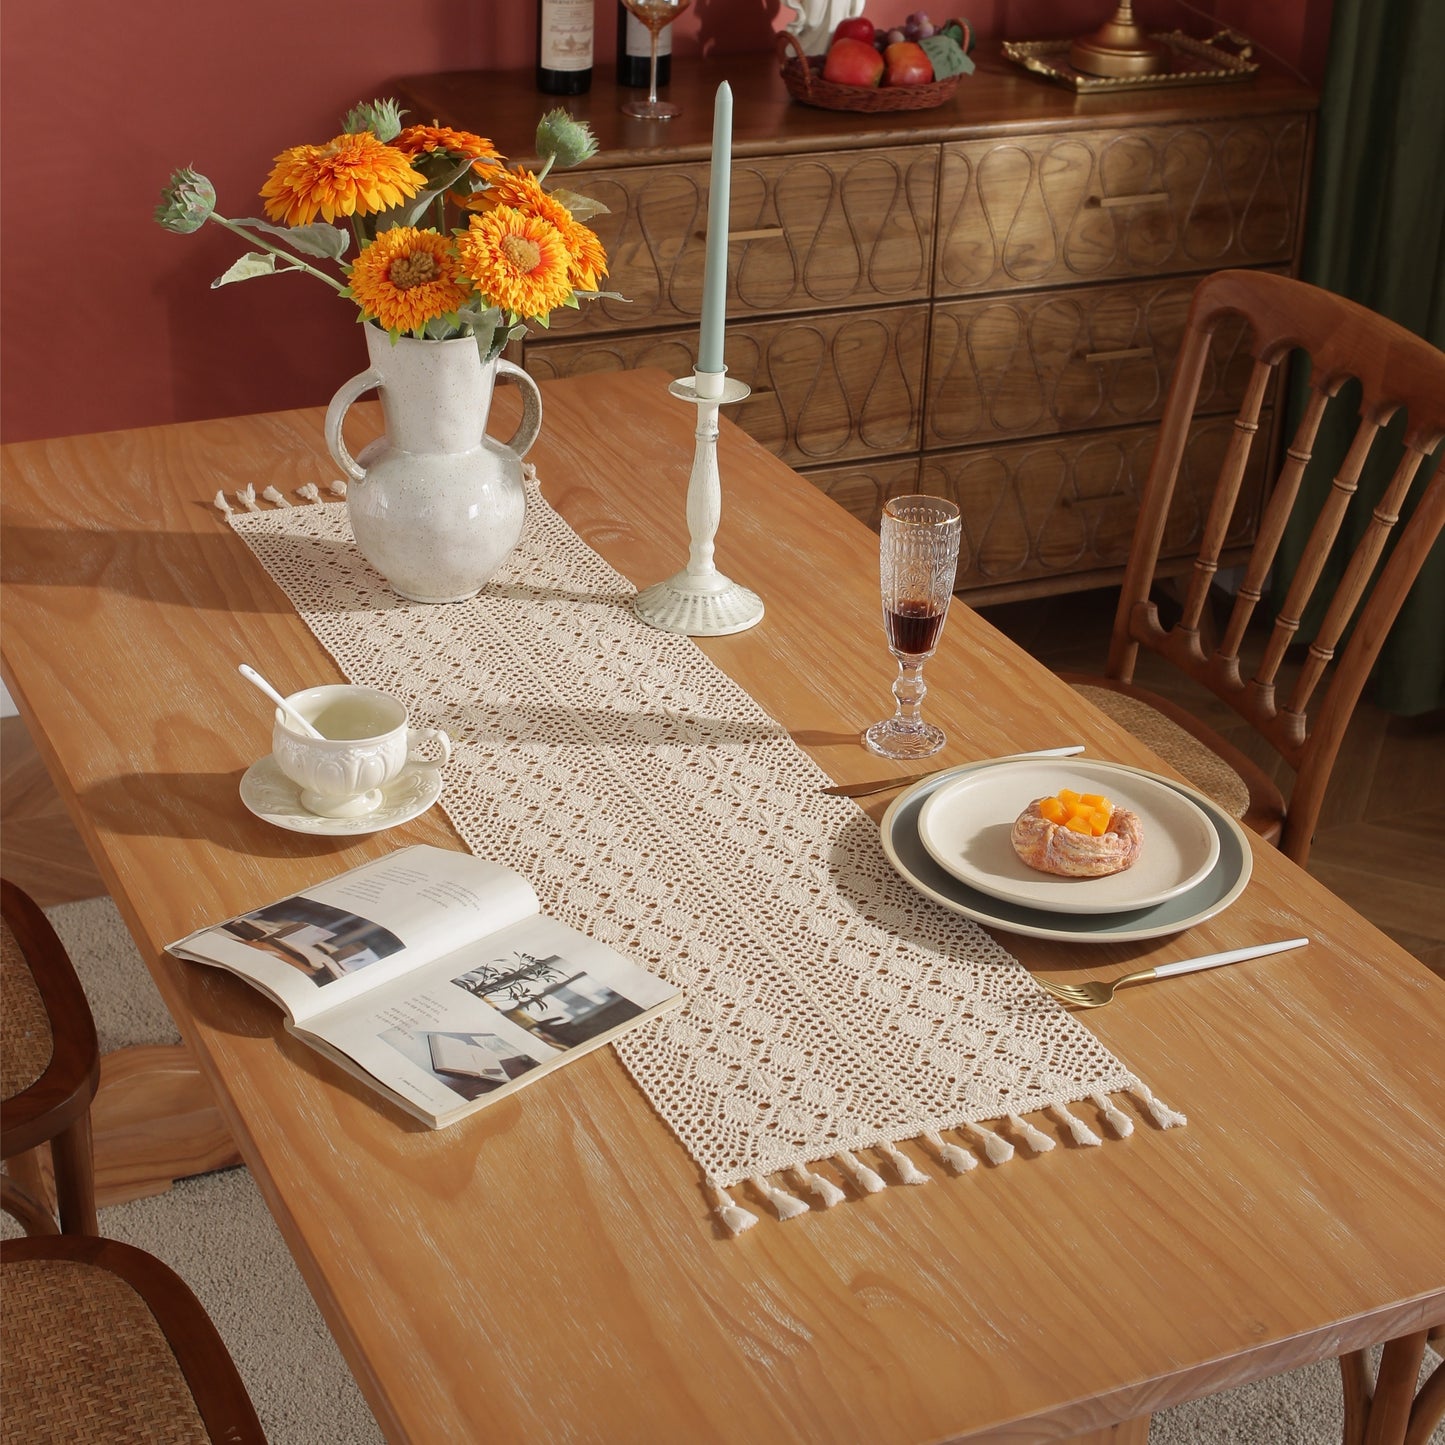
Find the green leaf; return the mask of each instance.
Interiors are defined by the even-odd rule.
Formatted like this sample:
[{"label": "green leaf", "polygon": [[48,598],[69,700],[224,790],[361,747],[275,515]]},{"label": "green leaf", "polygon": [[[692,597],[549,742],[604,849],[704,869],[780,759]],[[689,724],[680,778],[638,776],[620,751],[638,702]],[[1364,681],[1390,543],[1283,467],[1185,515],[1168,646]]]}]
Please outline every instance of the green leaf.
[{"label": "green leaf", "polygon": [[301,254],[325,259],[338,260],[345,254],[351,239],[347,231],[324,222],[315,222],[300,226],[291,227],[274,224],[261,218],[243,218],[233,224],[281,238]]},{"label": "green leaf", "polygon": [[269,253],[249,253],[239,259],[221,276],[211,283],[211,289],[215,289],[227,284],[276,273],[278,258]]},{"label": "green leaf", "polygon": [[553,188],[548,192],[554,199],[566,207],[576,221],[585,222],[595,215],[610,214],[610,209],[604,204],[594,199],[563,188]]},{"label": "green leaf", "polygon": [[403,205],[378,214],[375,219],[377,233],[400,226],[415,226],[435,198],[449,190],[471,170],[475,158],[468,157],[446,172],[435,182]]},{"label": "green leaf", "polygon": [[957,40],[947,33],[943,33],[924,38],[919,43],[932,63],[935,79],[940,80],[956,75],[974,73],[975,64],[963,51]]}]

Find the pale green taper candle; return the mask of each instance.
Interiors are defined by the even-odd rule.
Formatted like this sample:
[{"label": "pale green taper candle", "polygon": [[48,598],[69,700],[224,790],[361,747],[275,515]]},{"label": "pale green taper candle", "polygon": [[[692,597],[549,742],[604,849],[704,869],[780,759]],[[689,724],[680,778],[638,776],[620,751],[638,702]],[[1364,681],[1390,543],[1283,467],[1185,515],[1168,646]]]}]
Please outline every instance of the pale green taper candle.
[{"label": "pale green taper candle", "polygon": [[728,282],[728,255],[731,157],[732,95],[729,84],[725,81],[718,87],[715,104],[709,189],[708,223],[700,337],[696,370],[707,373],[721,373],[724,369],[723,338]]}]

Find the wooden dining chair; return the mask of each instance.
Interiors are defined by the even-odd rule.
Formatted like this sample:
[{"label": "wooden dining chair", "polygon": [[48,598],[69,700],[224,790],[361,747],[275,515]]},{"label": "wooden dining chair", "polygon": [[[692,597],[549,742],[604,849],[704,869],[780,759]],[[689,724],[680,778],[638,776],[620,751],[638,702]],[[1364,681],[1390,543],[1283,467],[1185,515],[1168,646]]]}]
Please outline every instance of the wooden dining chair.
[{"label": "wooden dining chair", "polygon": [[205,1310],[183,1281],[159,1260],[141,1250],[109,1239],[57,1235],[0,1243],[0,1269],[5,1305],[0,1321],[0,1437],[5,1442],[143,1442],[147,1445],[193,1445],[197,1442],[224,1442],[228,1445],[266,1445],[261,1425],[231,1356]]},{"label": "wooden dining chair", "polygon": [[[1445,431],[1445,355],[1412,333],[1351,301],[1285,276],[1233,269],[1209,276],[1197,286],[1170,386],[1112,632],[1104,677],[1062,676],[1239,818],[1304,866],[1328,781],[1353,710],[1406,594],[1440,533],[1445,513],[1445,465],[1409,494]],[[1167,628],[1150,594],[1213,334],[1222,321],[1243,317],[1252,329],[1253,369],[1205,518],[1201,544],[1183,590],[1182,616]],[[1303,415],[1267,501],[1229,618],[1214,640],[1206,609],[1276,368],[1298,347],[1310,357],[1309,391]],[[1351,376],[1361,384],[1360,417],[1351,447],[1311,524],[1307,544],[1252,677],[1243,675],[1239,649],[1266,586],[1287,521],[1301,504],[1301,483],[1325,409]],[[1350,509],[1363,465],[1382,427],[1402,408],[1405,413],[1403,446],[1384,494],[1377,500],[1292,682],[1280,672]],[[1268,774],[1189,710],[1132,682],[1140,647],[1166,660],[1234,709],[1295,771],[1288,801]],[[1397,527],[1408,498],[1414,509]]]},{"label": "wooden dining chair", "polygon": [[[0,1154],[8,1168],[0,1178],[0,1206],[18,1220],[29,1234],[98,1234],[90,1107],[99,1086],[100,1058],[94,1022],[83,989],[61,942],[44,913],[28,895],[7,880],[0,880],[0,1051]],[[31,1167],[23,1183],[17,1167],[47,1143],[52,1157],[59,1223],[35,1186],[40,1171]]]}]

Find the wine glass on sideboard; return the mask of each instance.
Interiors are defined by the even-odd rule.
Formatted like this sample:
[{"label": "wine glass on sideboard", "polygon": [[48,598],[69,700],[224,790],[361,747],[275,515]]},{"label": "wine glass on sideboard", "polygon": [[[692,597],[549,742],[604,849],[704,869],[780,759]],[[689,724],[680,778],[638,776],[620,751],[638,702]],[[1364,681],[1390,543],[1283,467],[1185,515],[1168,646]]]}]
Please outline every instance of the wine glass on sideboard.
[{"label": "wine glass on sideboard", "polygon": [[629,101],[620,107],[622,114],[643,119],[668,120],[682,113],[680,107],[667,101],[658,101],[657,89],[659,37],[663,29],[687,9],[691,0],[623,0],[624,5],[648,29],[650,36],[650,82],[648,100]]},{"label": "wine glass on sideboard", "polygon": [[934,496],[910,495],[892,499],[884,507],[880,531],[880,577],[884,624],[890,649],[900,668],[893,687],[896,706],[894,715],[871,726],[864,735],[865,746],[879,755],[897,759],[923,758],[939,752],[947,741],[941,729],[922,720],[921,704],[927,690],[922,677],[924,663],[936,651],[955,583],[961,533],[961,513],[956,504]]}]

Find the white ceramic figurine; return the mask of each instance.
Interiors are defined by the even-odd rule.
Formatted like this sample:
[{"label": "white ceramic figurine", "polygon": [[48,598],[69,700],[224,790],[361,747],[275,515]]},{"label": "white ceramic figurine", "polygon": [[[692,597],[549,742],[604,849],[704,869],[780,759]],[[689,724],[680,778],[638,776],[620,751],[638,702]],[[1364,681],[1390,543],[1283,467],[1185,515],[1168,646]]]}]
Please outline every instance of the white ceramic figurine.
[{"label": "white ceramic figurine", "polygon": [[804,52],[810,55],[825,54],[834,30],[842,20],[860,15],[863,11],[865,0],[801,0],[797,5],[788,0],[789,7],[795,10],[795,17],[785,26],[786,30],[796,36]]}]

